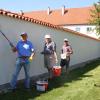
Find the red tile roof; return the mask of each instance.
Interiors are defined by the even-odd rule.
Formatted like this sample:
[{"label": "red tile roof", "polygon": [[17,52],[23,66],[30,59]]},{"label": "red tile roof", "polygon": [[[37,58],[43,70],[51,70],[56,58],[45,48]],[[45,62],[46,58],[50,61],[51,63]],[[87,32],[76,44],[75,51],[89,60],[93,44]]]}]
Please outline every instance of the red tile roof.
[{"label": "red tile roof", "polygon": [[52,10],[49,16],[47,13],[47,11],[36,11],[26,12],[24,13],[26,16],[41,20],[47,22],[49,22],[55,25],[67,25],[71,24],[69,25],[74,24],[88,24],[89,22],[90,17],[91,19],[90,12],[91,14],[90,9],[93,9],[93,6],[89,7],[77,8],[69,8],[67,9],[66,7],[65,12],[65,13],[62,17],[61,9],[57,10]]},{"label": "red tile roof", "polygon": [[15,18],[26,21],[33,23],[39,24],[44,26],[52,28],[63,31],[68,32],[72,34],[73,34],[81,36],[95,40],[100,41],[100,39],[97,39],[86,35],[72,30],[66,28],[66,29],[59,26],[55,25],[42,21],[29,17],[25,16],[23,16],[17,13],[13,13],[9,11],[7,11],[0,9],[0,15],[9,17],[14,18]]}]

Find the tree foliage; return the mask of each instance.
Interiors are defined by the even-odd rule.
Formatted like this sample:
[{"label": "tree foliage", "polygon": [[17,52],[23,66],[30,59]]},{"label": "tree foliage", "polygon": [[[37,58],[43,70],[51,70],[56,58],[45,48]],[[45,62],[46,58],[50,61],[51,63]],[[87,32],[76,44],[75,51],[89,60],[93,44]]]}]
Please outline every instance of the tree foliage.
[{"label": "tree foliage", "polygon": [[94,9],[91,9],[91,15],[90,24],[95,25],[96,25],[96,28],[95,28],[97,35],[100,35],[100,0],[96,3],[94,3]]}]

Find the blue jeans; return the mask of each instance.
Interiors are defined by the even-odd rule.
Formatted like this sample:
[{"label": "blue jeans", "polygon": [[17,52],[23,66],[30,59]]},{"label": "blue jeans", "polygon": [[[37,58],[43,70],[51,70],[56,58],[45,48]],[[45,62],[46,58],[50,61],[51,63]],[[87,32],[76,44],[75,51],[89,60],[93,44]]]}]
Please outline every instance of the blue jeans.
[{"label": "blue jeans", "polygon": [[25,76],[26,77],[25,80],[25,88],[30,88],[30,78],[29,74],[30,64],[29,60],[27,58],[25,61],[21,58],[17,58],[16,63],[14,74],[13,73],[12,79],[10,83],[11,86],[14,90],[16,87],[17,83],[17,79],[20,71],[22,67],[24,68]]}]

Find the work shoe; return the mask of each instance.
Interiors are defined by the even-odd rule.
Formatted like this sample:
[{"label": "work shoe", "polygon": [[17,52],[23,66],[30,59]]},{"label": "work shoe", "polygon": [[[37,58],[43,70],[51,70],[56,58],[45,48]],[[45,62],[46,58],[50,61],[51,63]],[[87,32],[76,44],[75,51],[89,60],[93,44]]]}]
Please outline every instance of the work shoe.
[{"label": "work shoe", "polygon": [[8,88],[8,91],[10,92],[14,92],[18,89],[17,88],[13,88],[12,87]]}]

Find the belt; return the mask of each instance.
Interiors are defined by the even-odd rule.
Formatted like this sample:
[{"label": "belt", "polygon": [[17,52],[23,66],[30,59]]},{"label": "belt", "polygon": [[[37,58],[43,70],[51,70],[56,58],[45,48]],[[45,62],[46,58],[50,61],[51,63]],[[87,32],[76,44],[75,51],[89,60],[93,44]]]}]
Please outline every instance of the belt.
[{"label": "belt", "polygon": [[20,56],[22,57],[17,57],[19,58],[26,59],[30,57],[28,56]]}]

